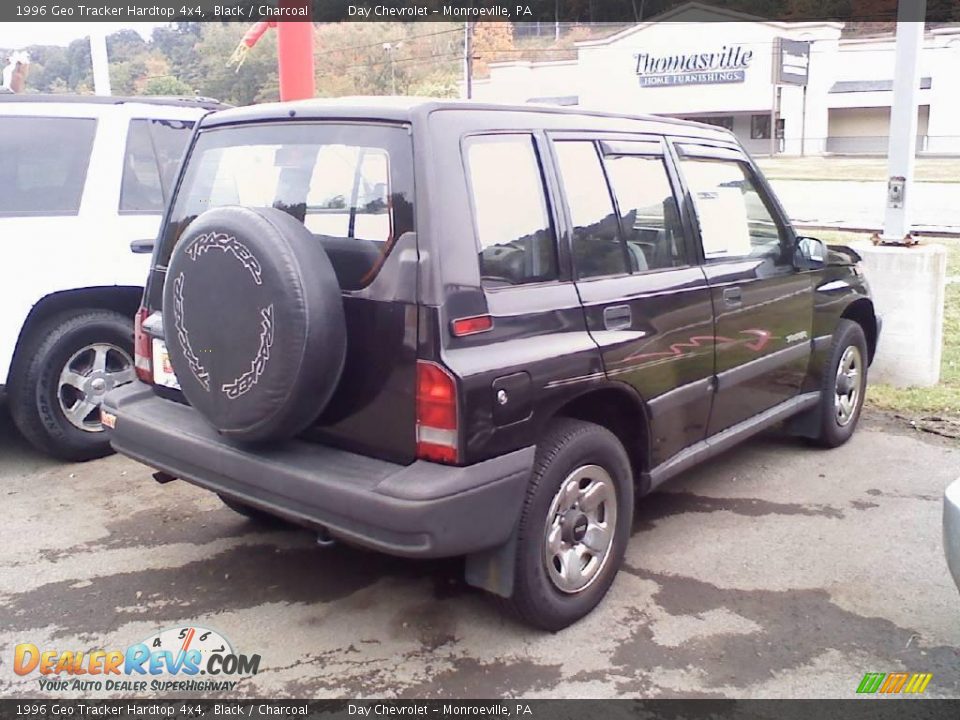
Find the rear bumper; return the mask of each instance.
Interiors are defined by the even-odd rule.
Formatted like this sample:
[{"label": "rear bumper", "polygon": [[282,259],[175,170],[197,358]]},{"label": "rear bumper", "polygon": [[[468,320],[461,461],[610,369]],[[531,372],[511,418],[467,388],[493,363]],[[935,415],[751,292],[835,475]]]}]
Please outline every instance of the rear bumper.
[{"label": "rear bumper", "polygon": [[955,582],[960,590],[960,479],[956,479],[946,490],[944,501],[943,530],[944,548],[948,566]]},{"label": "rear bumper", "polygon": [[156,397],[149,386],[135,381],[108,394],[103,408],[117,417],[111,441],[116,451],[196,485],[309,526],[324,526],[336,537],[396,555],[414,557],[440,557],[461,555],[498,546],[508,539],[517,521],[534,458],[533,446],[466,467],[452,467],[421,461],[404,466],[316,444],[290,441],[274,447],[252,449],[223,438],[190,407]]}]

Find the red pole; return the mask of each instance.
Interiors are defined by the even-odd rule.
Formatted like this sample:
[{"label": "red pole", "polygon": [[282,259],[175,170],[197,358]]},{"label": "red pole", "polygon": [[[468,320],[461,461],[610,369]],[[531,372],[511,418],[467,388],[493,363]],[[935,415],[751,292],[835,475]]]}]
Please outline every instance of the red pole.
[{"label": "red pole", "polygon": [[[315,86],[313,44],[313,23],[308,19],[301,21],[283,21],[277,23],[280,95],[281,101],[287,101],[313,98],[315,94]],[[283,7],[307,8],[309,14],[309,2],[305,0],[285,0],[278,4]]]}]

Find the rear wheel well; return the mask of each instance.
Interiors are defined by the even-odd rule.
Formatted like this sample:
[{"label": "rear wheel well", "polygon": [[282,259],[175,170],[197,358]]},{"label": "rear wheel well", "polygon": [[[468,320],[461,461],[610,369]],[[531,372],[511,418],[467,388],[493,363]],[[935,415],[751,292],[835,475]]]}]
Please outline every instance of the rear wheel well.
[{"label": "rear wheel well", "polygon": [[49,319],[67,311],[84,310],[111,310],[131,318],[135,315],[143,294],[143,288],[132,286],[112,286],[104,287],[85,288],[53,293],[42,298],[33,306],[24,323],[17,341],[10,374],[13,375],[18,363],[18,356],[22,348],[27,345],[32,335]]},{"label": "rear wheel well", "polygon": [[873,303],[869,299],[862,298],[855,301],[845,308],[841,317],[857,323],[862,328],[867,341],[867,346],[870,363],[875,355],[878,338],[878,333]]},{"label": "rear wheel well", "polygon": [[609,430],[618,438],[628,454],[635,483],[639,483],[648,470],[646,463],[649,456],[649,439],[647,418],[640,403],[623,391],[611,388],[605,388],[592,391],[570,400],[557,411],[554,415],[577,419],[599,425]]}]

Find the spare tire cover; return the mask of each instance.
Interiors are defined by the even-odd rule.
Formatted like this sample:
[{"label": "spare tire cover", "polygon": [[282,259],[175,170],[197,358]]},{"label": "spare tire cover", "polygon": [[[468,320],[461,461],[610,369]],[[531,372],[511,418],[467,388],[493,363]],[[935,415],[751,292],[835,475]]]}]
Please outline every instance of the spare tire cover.
[{"label": "spare tire cover", "polygon": [[336,276],[322,245],[302,224],[284,212],[270,208],[221,207],[207,211],[191,223],[175,247],[168,266],[163,298],[164,331],[171,363],[186,398],[220,433],[246,442],[288,438],[305,428],[324,408],[340,380],[346,349],[346,332],[342,300]]}]

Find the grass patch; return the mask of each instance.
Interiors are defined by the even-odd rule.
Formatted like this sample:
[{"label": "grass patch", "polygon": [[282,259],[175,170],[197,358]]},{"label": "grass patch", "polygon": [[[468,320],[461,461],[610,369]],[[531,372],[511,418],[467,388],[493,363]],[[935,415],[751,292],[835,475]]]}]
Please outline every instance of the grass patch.
[{"label": "grass patch", "polygon": [[[944,324],[944,338],[940,384],[930,388],[896,388],[885,385],[872,385],[868,395],[870,403],[876,407],[909,415],[934,416],[947,420],[960,421],[960,284],[954,283],[947,286],[945,301]],[[955,260],[958,253],[954,252]]]},{"label": "grass patch", "polygon": [[[793,157],[779,157],[777,158],[758,158],[757,162],[767,179],[798,180],[873,181],[886,181],[888,177],[887,158]],[[922,182],[960,183],[960,165],[955,158],[918,158],[916,164],[915,181]]]}]

